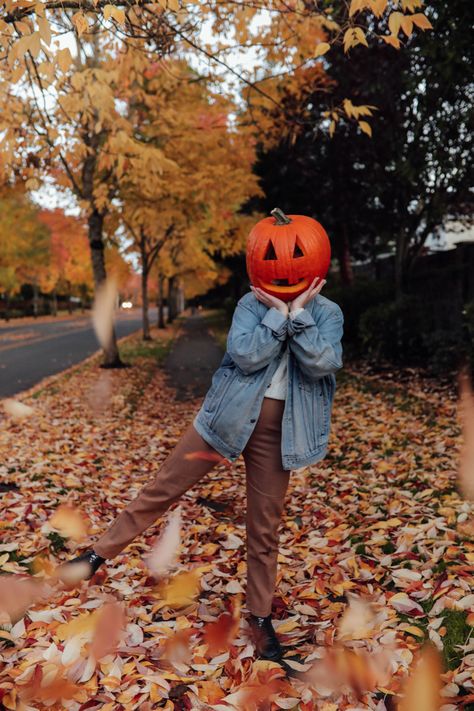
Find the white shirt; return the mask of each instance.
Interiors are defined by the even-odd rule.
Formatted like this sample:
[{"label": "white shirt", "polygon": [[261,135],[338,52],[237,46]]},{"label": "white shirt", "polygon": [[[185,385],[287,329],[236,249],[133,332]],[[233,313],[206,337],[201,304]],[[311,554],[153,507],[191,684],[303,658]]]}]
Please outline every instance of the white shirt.
[{"label": "white shirt", "polygon": [[[280,362],[264,395],[264,397],[269,397],[275,399],[285,400],[287,392],[287,368],[289,348],[287,343]],[[289,312],[289,317],[292,319],[303,310],[302,306]]]}]

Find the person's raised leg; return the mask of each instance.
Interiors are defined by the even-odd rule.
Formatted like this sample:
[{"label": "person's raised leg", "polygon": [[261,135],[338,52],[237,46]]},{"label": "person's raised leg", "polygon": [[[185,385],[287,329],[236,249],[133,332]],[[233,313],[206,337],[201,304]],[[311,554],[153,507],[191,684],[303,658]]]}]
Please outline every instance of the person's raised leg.
[{"label": "person's raised leg", "polygon": [[261,633],[257,649],[260,655],[269,658],[278,658],[282,653],[271,623],[272,601],[276,583],[279,533],[278,533],[291,471],[283,469],[281,455],[281,425],[285,401],[264,397],[259,419],[243,453],[246,469],[247,509],[246,521],[247,543],[247,589],[246,602],[250,615],[250,623],[256,633],[259,629]]},{"label": "person's raised leg", "polygon": [[98,540],[90,551],[62,566],[62,569],[75,563],[84,563],[90,566],[90,577],[104,560],[116,556],[131,542],[145,530],[190,488],[219,463],[220,454],[204,440],[191,423],[185,431],[175,447],[164,461],[154,479],[144,486],[136,497],[117,517],[108,529]]}]

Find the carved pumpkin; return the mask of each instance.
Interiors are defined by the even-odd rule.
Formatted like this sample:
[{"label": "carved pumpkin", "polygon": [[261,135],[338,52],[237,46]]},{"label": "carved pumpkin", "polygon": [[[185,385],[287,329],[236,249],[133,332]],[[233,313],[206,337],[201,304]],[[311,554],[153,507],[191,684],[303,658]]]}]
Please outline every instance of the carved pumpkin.
[{"label": "carved pumpkin", "polygon": [[330,266],[331,250],[329,238],[321,224],[312,218],[300,215],[285,215],[278,207],[271,211],[273,217],[264,218],[253,227],[247,239],[246,260],[247,271],[251,284],[286,302],[290,301],[306,290],[317,275],[324,279]]}]

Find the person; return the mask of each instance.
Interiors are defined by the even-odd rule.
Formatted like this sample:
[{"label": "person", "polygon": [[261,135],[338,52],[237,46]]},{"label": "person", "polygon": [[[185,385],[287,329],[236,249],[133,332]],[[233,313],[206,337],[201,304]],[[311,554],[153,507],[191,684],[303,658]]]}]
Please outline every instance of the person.
[{"label": "person", "polygon": [[[343,313],[338,305],[319,293],[326,281],[316,276],[307,289],[288,303],[254,286],[237,303],[228,335],[226,351],[197,414],[155,476],[124,509],[91,549],[62,566],[63,572],[78,564],[86,565],[85,579],[90,579],[101,564],[117,555],[217,464],[216,453],[233,462],[242,454],[245,462],[247,503],[246,520],[247,578],[246,601],[249,625],[258,657],[277,661],[283,658],[283,650],[272,623],[272,602],[277,578],[278,533],[291,471],[324,459],[327,450],[332,406],[335,389],[335,372],[342,367]],[[199,452],[199,457],[188,457],[191,452]]]}]

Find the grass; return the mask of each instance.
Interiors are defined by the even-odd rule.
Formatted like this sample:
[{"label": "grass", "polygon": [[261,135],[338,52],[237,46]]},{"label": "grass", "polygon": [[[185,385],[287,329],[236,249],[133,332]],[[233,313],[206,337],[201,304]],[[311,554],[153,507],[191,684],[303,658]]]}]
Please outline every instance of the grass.
[{"label": "grass", "polygon": [[152,359],[157,365],[162,365],[171,349],[173,342],[173,337],[166,341],[162,340],[140,341],[133,341],[123,344],[120,348],[120,355],[122,359],[132,365],[140,358],[145,358]]},{"label": "grass", "polygon": [[384,382],[382,378],[373,379],[373,380],[349,372],[343,368],[335,374],[338,386],[345,384],[354,386],[362,392],[374,395],[383,394],[387,400],[399,409],[422,416],[431,418],[428,423],[434,426],[437,422],[437,413],[435,405],[407,392],[404,385]]},{"label": "grass", "polygon": [[227,336],[232,320],[232,316],[225,311],[225,309],[215,309],[203,315],[203,319],[209,331],[223,351],[226,351]]},{"label": "grass", "polygon": [[465,611],[448,609],[443,611],[442,615],[446,629],[446,633],[443,639],[443,655],[446,667],[451,670],[455,669],[459,666],[464,655],[464,651],[457,646],[466,644],[472,629],[466,622],[467,614]]}]

